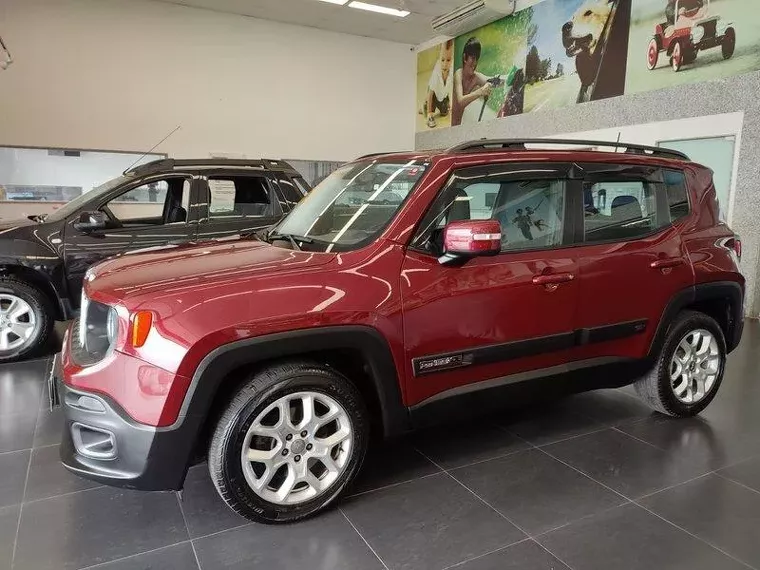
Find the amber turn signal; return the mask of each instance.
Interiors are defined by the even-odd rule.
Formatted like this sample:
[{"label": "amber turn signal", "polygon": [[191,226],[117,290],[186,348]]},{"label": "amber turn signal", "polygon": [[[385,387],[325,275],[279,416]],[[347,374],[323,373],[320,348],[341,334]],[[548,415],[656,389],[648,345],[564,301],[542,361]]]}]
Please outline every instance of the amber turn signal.
[{"label": "amber turn signal", "polygon": [[148,311],[139,311],[132,315],[132,331],[131,338],[133,347],[137,348],[142,347],[145,343],[152,326],[153,316],[152,312]]}]

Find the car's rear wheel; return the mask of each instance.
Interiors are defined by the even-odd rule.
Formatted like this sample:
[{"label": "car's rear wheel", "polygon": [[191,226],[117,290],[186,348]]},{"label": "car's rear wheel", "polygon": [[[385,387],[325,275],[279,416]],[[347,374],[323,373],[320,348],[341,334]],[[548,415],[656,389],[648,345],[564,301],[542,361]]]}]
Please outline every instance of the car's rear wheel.
[{"label": "car's rear wheel", "polygon": [[53,328],[54,321],[49,301],[46,295],[36,286],[11,276],[0,278],[0,362],[7,362],[16,361],[34,355],[46,344]]},{"label": "car's rear wheel", "polygon": [[670,59],[671,66],[674,72],[679,72],[684,64],[684,49],[683,45],[681,41],[676,41],[673,46]]},{"label": "car's rear wheel", "polygon": [[280,523],[291,522],[319,512],[335,499],[352,480],[360,468],[367,446],[369,429],[366,409],[359,392],[349,380],[328,367],[306,362],[275,365],[256,374],[239,390],[219,420],[211,441],[209,452],[209,471],[219,494],[232,509],[253,521],[265,523]]},{"label": "car's rear wheel", "polygon": [[648,375],[638,380],[634,385],[639,396],[655,410],[668,415],[683,417],[692,416],[702,411],[714,398],[722,380],[726,358],[726,346],[723,332],[713,318],[702,313],[691,311],[686,311],[680,314],[667,333],[662,351],[655,366]]},{"label": "car's rear wheel", "polygon": [[733,56],[735,49],[736,38],[735,31],[733,27],[729,27],[725,32],[723,40],[721,44],[722,53],[723,59],[729,59]]}]

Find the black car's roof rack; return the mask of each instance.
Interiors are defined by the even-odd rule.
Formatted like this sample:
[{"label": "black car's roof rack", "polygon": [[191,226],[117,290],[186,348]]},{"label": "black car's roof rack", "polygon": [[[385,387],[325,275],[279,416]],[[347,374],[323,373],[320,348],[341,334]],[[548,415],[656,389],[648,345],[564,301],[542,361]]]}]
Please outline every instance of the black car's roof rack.
[{"label": "black car's roof rack", "polygon": [[448,153],[458,153],[476,151],[527,150],[525,144],[555,145],[589,147],[612,147],[618,149],[624,149],[623,153],[681,160],[690,160],[686,154],[671,149],[619,142],[566,139],[538,139],[482,139],[465,142],[448,149]]},{"label": "black car's roof rack", "polygon": [[208,168],[221,167],[246,168],[277,171],[286,171],[294,174],[298,172],[287,162],[283,160],[259,159],[250,160],[244,159],[213,158],[203,159],[181,159],[167,158],[153,161],[133,167],[125,171],[124,174],[143,175],[161,171],[186,168]]}]

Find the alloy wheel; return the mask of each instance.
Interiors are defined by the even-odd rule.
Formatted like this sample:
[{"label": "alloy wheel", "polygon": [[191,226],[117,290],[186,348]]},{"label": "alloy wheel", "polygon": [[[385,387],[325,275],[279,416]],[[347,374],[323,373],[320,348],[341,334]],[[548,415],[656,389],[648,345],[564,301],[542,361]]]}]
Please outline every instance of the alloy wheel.
[{"label": "alloy wheel", "polygon": [[15,295],[6,293],[0,293],[0,354],[13,352],[23,348],[33,340],[38,326],[38,320],[32,307],[27,301]]},{"label": "alloy wheel", "polygon": [[672,390],[678,400],[686,404],[694,404],[702,400],[713,388],[721,370],[722,362],[722,357],[717,340],[712,333],[704,329],[696,329],[687,333],[678,344],[671,360],[669,371]]},{"label": "alloy wheel", "polygon": [[305,391],[283,396],[268,406],[257,415],[247,432],[242,446],[241,459],[245,479],[253,491],[264,500],[279,505],[297,505],[321,495],[333,486],[348,465],[353,449],[354,434],[350,419],[345,409],[334,398],[319,392]]}]

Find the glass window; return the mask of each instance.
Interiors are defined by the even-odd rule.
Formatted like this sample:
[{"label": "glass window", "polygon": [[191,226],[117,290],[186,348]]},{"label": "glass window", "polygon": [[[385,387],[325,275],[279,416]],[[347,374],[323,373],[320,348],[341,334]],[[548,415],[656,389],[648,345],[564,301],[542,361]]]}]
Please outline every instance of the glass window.
[{"label": "glass window", "polygon": [[161,225],[171,223],[185,223],[187,218],[190,190],[190,181],[183,178],[167,178],[169,179],[151,181],[131,189],[110,200],[105,206],[116,221],[122,225]]},{"label": "glass window", "polygon": [[687,190],[685,182],[685,178],[682,172],[670,170],[664,170],[664,181],[670,217],[670,221],[674,222],[688,215],[689,211],[689,203]]},{"label": "glass window", "polygon": [[260,217],[274,216],[280,211],[275,209],[275,202],[271,198],[271,194],[266,178],[259,176],[226,176],[209,178],[208,183],[210,194],[210,205],[209,210],[211,218]]},{"label": "glass window", "polygon": [[645,235],[656,229],[655,184],[641,181],[613,181],[607,182],[584,182],[584,242],[591,242],[630,239]]},{"label": "glass window", "polygon": [[292,181],[285,177],[278,178],[278,181],[281,192],[287,203],[291,208],[300,201],[301,198],[305,195]]},{"label": "glass window", "polygon": [[305,196],[310,190],[309,186],[303,178],[297,177],[293,177],[293,181],[296,185],[303,196]]},{"label": "glass window", "polygon": [[[455,182],[436,200],[431,213],[426,216],[421,232],[413,242],[416,246],[427,247],[424,243],[433,244],[434,249],[440,249],[441,229],[450,222],[464,220],[494,219],[500,221],[502,237],[502,252],[556,247],[563,243],[563,223],[565,212],[565,180],[516,180],[512,179],[501,181],[488,176],[488,181],[465,179]],[[435,228],[427,237],[425,228]]]},{"label": "glass window", "polygon": [[361,243],[372,239],[390,222],[422,176],[426,168],[425,164],[415,161],[403,163],[391,162],[363,161],[343,166],[331,174],[304,197],[276,229],[277,233],[311,237],[316,246],[321,243],[326,251],[335,248],[350,249]]}]

